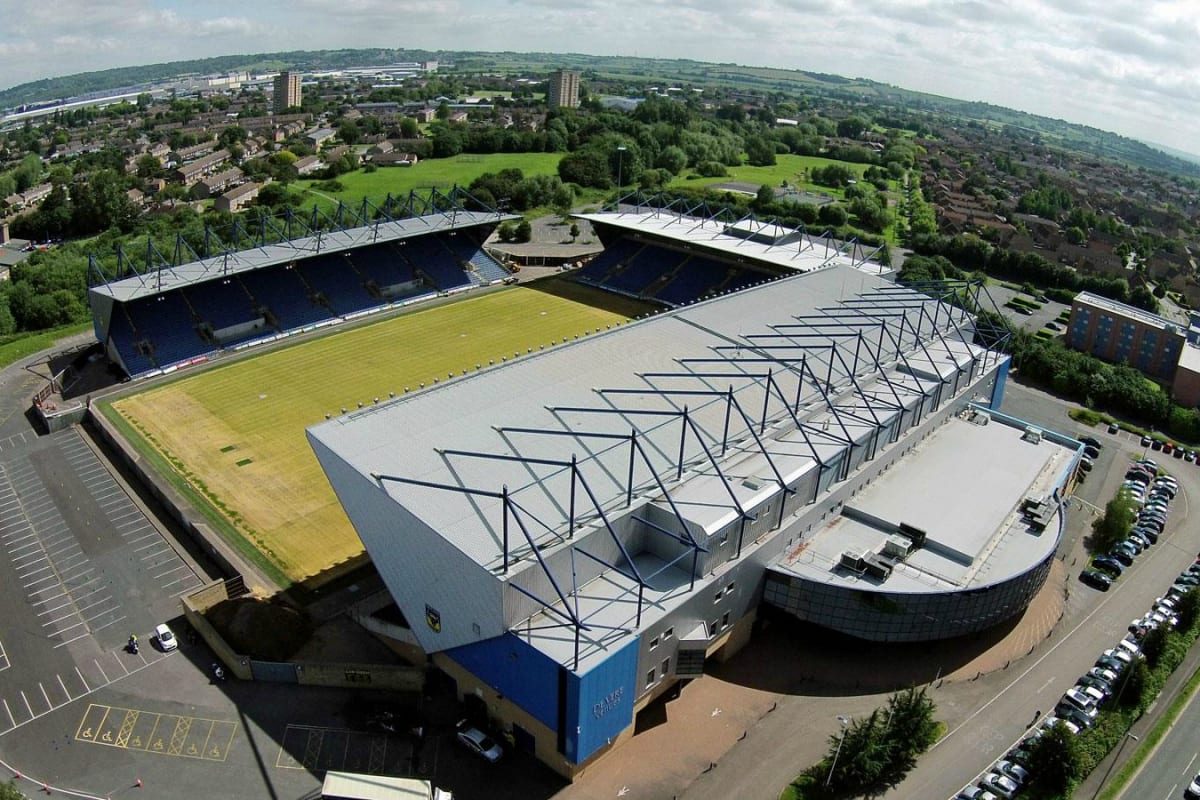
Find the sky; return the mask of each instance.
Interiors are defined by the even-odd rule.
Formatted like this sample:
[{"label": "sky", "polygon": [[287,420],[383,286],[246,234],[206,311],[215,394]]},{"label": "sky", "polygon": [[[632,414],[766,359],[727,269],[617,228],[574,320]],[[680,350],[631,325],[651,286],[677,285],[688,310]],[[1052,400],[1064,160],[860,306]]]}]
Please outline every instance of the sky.
[{"label": "sky", "polygon": [[358,47],[576,53],[673,58],[808,70],[864,78],[961,99],[979,100],[1096,127],[1199,154],[1194,134],[1200,107],[1200,0],[753,0],[736,4],[723,0],[261,0],[2,0],[0,19],[0,89],[44,77],[126,66],[230,54]]}]

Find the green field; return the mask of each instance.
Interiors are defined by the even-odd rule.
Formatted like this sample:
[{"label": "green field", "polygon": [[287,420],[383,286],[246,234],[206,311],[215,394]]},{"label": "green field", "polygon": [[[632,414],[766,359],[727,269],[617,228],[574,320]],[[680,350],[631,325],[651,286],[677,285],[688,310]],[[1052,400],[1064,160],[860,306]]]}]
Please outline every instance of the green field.
[{"label": "green field", "polygon": [[319,574],[332,578],[340,565],[354,564],[364,551],[305,439],[304,429],[330,415],[434,381],[519,352],[620,323],[647,310],[649,306],[558,279],[514,287],[407,314],[294,345],[181,378],[101,406],[178,488],[207,507],[200,510],[271,576],[287,585]]},{"label": "green field", "polygon": [[[675,179],[668,185],[672,188],[705,187],[731,182],[738,182],[779,187],[785,182],[791,187],[806,191],[825,194],[844,201],[844,189],[820,186],[808,180],[812,169],[825,167],[836,164],[846,167],[861,179],[864,173],[871,165],[848,162],[814,156],[785,155],[778,155],[776,165],[763,167],[751,166],[727,167],[728,176],[711,178],[699,177],[689,171]],[[900,244],[894,222],[885,230],[884,237],[890,244],[896,245]],[[888,194],[894,200],[900,197],[899,182],[889,181],[890,190]],[[898,212],[893,203],[893,213]]]},{"label": "green field", "polygon": [[373,172],[356,171],[342,175],[336,179],[346,187],[337,193],[311,189],[317,181],[296,181],[296,186],[307,191],[306,206],[314,199],[320,205],[333,205],[338,199],[354,205],[365,197],[381,203],[387,194],[406,195],[412,190],[424,190],[435,186],[445,191],[456,185],[465,187],[482,174],[512,168],[521,169],[526,176],[541,174],[556,174],[560,153],[498,153],[483,155],[462,154],[448,159],[425,159],[410,167],[382,167]]}]

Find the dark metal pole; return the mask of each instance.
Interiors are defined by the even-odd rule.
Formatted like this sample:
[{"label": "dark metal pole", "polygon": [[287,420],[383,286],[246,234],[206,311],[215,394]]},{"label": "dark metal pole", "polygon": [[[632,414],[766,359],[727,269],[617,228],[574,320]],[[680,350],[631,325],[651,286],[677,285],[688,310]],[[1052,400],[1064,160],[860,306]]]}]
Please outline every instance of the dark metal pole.
[{"label": "dark metal pole", "polygon": [[628,472],[626,508],[632,504],[632,493],[635,463],[635,458],[637,450],[637,433],[636,428],[631,429],[630,440],[630,454]]},{"label": "dark metal pole", "polygon": [[503,574],[507,574],[509,563],[509,523],[508,519],[509,511],[509,501],[507,485],[503,485],[502,490],[503,520],[502,526],[503,540]]},{"label": "dark metal pole", "polygon": [[573,538],[575,527],[576,493],[577,463],[577,456],[573,453],[571,459],[571,479],[569,503],[569,524],[568,539]]},{"label": "dark metal pole", "polygon": [[[764,391],[762,414],[760,425],[760,435],[764,434],[768,411],[770,394],[769,391]],[[768,389],[772,380],[773,370],[768,369],[767,376],[767,383],[763,389]]]},{"label": "dark metal pole", "polygon": [[677,481],[682,479],[686,434],[688,427],[688,407],[685,405],[683,409],[682,420],[681,434],[678,459],[677,464]]},{"label": "dark metal pole", "polygon": [[732,409],[733,397],[733,388],[730,384],[726,398],[727,402],[724,420],[721,455],[725,456],[727,449],[730,419]]}]

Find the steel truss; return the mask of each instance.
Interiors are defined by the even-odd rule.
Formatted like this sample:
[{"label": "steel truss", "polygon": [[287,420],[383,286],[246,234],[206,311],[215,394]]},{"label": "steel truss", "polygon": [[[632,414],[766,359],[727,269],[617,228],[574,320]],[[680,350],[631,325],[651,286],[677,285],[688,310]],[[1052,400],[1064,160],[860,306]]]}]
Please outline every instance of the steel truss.
[{"label": "steel truss", "polygon": [[[570,626],[574,637],[574,664],[578,667],[581,644],[595,630],[627,630],[586,621],[579,613],[580,584],[575,566],[575,555],[594,561],[625,583],[638,600],[634,627],[639,627],[652,579],[690,556],[689,591],[695,589],[700,554],[709,550],[695,538],[673,494],[689,469],[699,468],[715,477],[725,498],[711,501],[733,511],[739,520],[735,559],[742,556],[748,524],[758,519],[739,497],[728,469],[738,456],[762,456],[782,499],[773,529],[785,523],[786,497],[795,495],[771,442],[794,432],[822,473],[834,469],[837,481],[847,479],[855,448],[867,448],[867,459],[900,437],[905,409],[916,407],[910,425],[920,424],[922,410],[936,411],[948,382],[938,374],[936,384],[909,360],[917,352],[934,367],[936,354],[957,353],[955,371],[968,370],[973,378],[979,365],[994,363],[974,342],[973,321],[964,309],[902,287],[884,287],[769,327],[770,333],[744,335],[739,342],[711,346],[709,356],[677,359],[678,370],[636,373],[644,386],[594,389],[596,405],[547,406],[562,427],[493,427],[502,444],[498,451],[438,449],[443,459],[476,459],[525,465],[536,478],[529,490],[548,491],[532,467],[551,468],[553,476],[570,477],[564,520],[541,519],[503,485],[496,490],[374,473],[374,479],[501,500],[497,573],[510,576],[513,564],[532,553],[553,592],[548,598],[508,580],[513,590],[533,600],[544,614],[552,627]],[[670,510],[673,525],[663,526],[632,510],[632,517],[650,533],[684,546],[683,552],[653,572],[644,572],[613,524],[613,512],[634,507],[635,492],[647,489]],[[598,493],[583,468],[600,457],[587,443],[596,441],[607,455],[627,446],[623,480],[610,463],[601,468],[617,483],[621,494],[606,497]],[[522,454],[522,437],[572,439],[569,457]],[[596,526],[621,556],[617,561],[597,555],[576,532],[586,525]],[[542,553],[553,548],[569,549],[570,576],[551,568]],[[590,417],[619,418],[631,426],[626,434],[580,422]],[[659,398],[665,407],[653,408],[621,403],[622,397]],[[821,445],[843,448],[846,454],[832,458],[822,455]],[[653,431],[657,465],[645,442]],[[639,483],[635,471],[640,464],[650,476]],[[816,501],[821,480],[805,502]],[[782,379],[796,382],[794,393]],[[911,374],[911,382],[893,375]],[[561,499],[551,498],[561,513]]]},{"label": "steel truss", "polygon": [[107,263],[93,254],[89,255],[88,286],[99,286],[134,276],[143,288],[162,289],[163,273],[187,264],[209,262],[205,267],[214,269],[212,277],[226,277],[241,252],[274,245],[294,248],[297,258],[319,254],[328,233],[361,231],[364,245],[377,241],[381,225],[408,219],[423,219],[440,216],[455,219],[459,211],[472,209],[502,215],[475,198],[464,189],[455,186],[446,193],[434,187],[423,194],[413,190],[405,196],[388,195],[379,206],[367,198],[353,207],[339,200],[335,209],[329,211],[315,205],[308,212],[289,208],[275,215],[261,209],[234,216],[227,229],[219,229],[206,223],[200,237],[190,237],[179,231],[169,245],[147,236],[145,250],[117,245],[113,262]]}]

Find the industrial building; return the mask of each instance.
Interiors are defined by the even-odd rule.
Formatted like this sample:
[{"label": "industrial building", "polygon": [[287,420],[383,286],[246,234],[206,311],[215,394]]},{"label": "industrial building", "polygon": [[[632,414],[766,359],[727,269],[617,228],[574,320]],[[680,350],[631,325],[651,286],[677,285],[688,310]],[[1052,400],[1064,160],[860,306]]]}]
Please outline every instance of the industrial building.
[{"label": "industrial building", "polygon": [[838,249],[822,252],[805,238],[755,232],[674,213],[588,214],[609,250],[688,247],[743,262],[787,264],[797,273],[518,355],[504,363],[314,425],[308,440],[420,648],[464,700],[483,708],[516,746],[571,779],[633,733],[636,713],[683,679],[700,676],[707,658],[728,656],[747,643],[761,603],[844,633],[872,640],[933,640],[981,630],[1020,613],[1045,580],[1065,519],[1061,501],[1078,459],[1080,444],[991,412],[1002,400],[1009,362],[964,310],[883,277],[879,268]]}]

